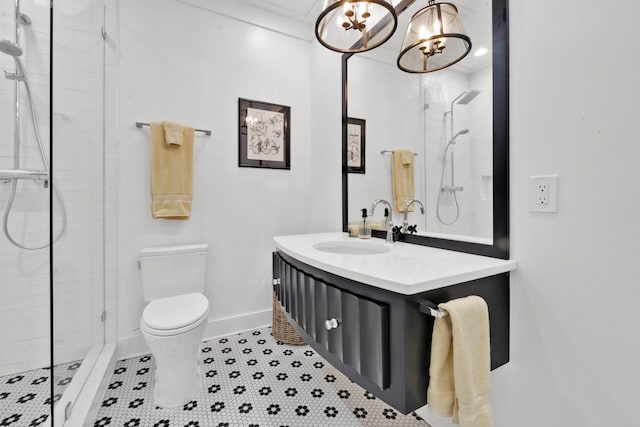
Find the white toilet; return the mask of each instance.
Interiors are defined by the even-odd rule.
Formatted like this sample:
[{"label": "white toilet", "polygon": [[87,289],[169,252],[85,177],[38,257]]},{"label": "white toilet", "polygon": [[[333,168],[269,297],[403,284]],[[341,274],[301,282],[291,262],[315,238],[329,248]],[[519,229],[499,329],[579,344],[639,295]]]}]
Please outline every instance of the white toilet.
[{"label": "white toilet", "polygon": [[199,347],[209,314],[209,302],[202,293],[205,287],[205,280],[207,244],[148,248],[141,251],[139,260],[142,277],[143,292],[145,301],[149,301],[143,312],[140,322],[140,329],[153,356],[156,364],[154,396],[155,405],[167,408],[176,407],[196,398],[202,387],[199,362]]}]

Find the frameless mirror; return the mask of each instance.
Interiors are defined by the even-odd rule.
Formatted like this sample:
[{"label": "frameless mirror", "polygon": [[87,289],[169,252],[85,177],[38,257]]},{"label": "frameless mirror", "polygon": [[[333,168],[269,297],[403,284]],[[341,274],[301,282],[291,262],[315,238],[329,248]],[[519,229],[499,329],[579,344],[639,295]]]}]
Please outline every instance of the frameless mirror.
[{"label": "frameless mirror", "polygon": [[[465,29],[472,41],[472,51],[463,60],[446,69],[426,74],[414,74],[401,71],[395,64],[410,17],[427,5],[420,1],[405,1],[400,3],[405,9],[399,16],[398,31],[388,42],[373,51],[343,56],[343,77],[345,101],[344,121],[347,125],[343,136],[347,169],[344,166],[345,222],[357,220],[361,209],[368,208],[375,199],[386,199],[393,207],[393,223],[401,226],[403,221],[403,206],[395,206],[392,173],[392,152],[405,149],[413,153],[414,183],[413,197],[425,205],[425,215],[417,208],[407,214],[409,224],[416,225],[417,233],[401,236],[401,240],[421,244],[504,258],[508,258],[508,222],[507,179],[508,175],[507,56],[506,0],[480,1],[460,0],[455,2]],[[374,219],[382,217],[384,206],[376,208]]]}]

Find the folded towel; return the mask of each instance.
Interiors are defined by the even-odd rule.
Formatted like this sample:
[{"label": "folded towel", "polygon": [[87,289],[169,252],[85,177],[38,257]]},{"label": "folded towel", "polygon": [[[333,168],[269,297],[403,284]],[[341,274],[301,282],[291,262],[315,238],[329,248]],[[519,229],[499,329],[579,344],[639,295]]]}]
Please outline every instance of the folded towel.
[{"label": "folded towel", "polygon": [[[394,150],[392,158],[392,176],[394,192],[395,208],[398,213],[403,213],[406,203],[414,198],[414,155],[412,151],[406,150]],[[413,204],[409,209],[411,213],[414,209]]]},{"label": "folded towel", "polygon": [[166,145],[182,145],[183,141],[183,134],[184,126],[180,125],[180,124],[168,121],[161,122],[162,123],[165,134]]},{"label": "folded towel", "polygon": [[176,219],[189,219],[191,211],[192,191],[193,151],[194,129],[189,127],[184,127],[182,135],[182,145],[167,145],[163,123],[151,123],[151,186],[152,204],[151,208],[153,218]]},{"label": "folded towel", "polygon": [[453,422],[464,427],[493,427],[493,421],[490,397],[490,354],[488,309],[485,301],[479,296],[469,296],[438,305],[439,309],[447,311],[449,315],[435,320],[432,340],[430,370],[430,380],[427,392],[427,402],[430,412],[437,416],[446,417],[453,417]]}]

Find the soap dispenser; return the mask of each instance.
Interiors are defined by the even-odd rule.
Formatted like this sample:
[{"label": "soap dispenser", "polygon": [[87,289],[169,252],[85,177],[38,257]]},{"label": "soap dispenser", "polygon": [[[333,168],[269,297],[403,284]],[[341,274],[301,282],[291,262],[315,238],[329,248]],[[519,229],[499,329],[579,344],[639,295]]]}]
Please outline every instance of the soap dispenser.
[{"label": "soap dispenser", "polygon": [[367,209],[363,207],[362,212],[362,220],[360,225],[360,229],[359,238],[366,239],[370,238],[371,236],[371,228],[370,224],[367,220]]}]

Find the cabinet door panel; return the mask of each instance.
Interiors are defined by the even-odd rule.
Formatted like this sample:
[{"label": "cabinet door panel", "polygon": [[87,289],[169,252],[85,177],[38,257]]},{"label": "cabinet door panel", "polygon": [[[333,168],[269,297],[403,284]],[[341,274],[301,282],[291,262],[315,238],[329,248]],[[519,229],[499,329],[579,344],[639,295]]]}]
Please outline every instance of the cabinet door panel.
[{"label": "cabinet door panel", "polygon": [[284,289],[284,306],[285,310],[289,313],[291,312],[291,267],[287,262],[285,265],[285,278]]},{"label": "cabinet door panel", "polygon": [[282,303],[282,285],[284,273],[283,271],[284,261],[276,254],[274,254],[274,278],[280,280],[280,284],[275,285],[276,296],[278,301]]},{"label": "cabinet door panel", "polygon": [[298,271],[297,290],[297,301],[296,305],[297,309],[295,318],[298,323],[302,328],[306,330],[305,304],[305,296],[307,284],[307,276],[302,271]]},{"label": "cabinet door panel", "polygon": [[299,272],[295,267],[291,267],[291,287],[290,285],[291,293],[290,309],[289,312],[291,317],[297,321],[297,302],[298,286],[298,282]]},{"label": "cabinet door panel", "polygon": [[389,319],[388,306],[364,299],[359,299],[360,317],[360,335],[367,338],[361,340],[361,354],[366,357],[361,358],[361,374],[370,379],[383,389],[389,388],[389,333],[388,329]]},{"label": "cabinet door panel", "polygon": [[357,296],[346,292],[342,292],[342,322],[339,328],[342,329],[342,339],[343,361],[355,369],[360,374],[361,356],[361,339],[367,339],[367,336],[361,337],[360,300]]},{"label": "cabinet door panel", "polygon": [[305,329],[308,334],[316,341],[316,326],[315,315],[316,311],[315,290],[315,281],[312,277],[308,276],[306,279],[306,288],[304,300],[305,320]]},{"label": "cabinet door panel", "polygon": [[[326,320],[336,318],[340,323],[342,320],[342,292],[338,289],[332,286],[327,286],[327,316]],[[328,350],[342,360],[343,356],[342,337],[342,325],[328,331]]]},{"label": "cabinet door panel", "polygon": [[325,327],[325,322],[327,319],[327,286],[324,282],[316,281],[315,284],[314,294],[315,306],[315,320],[316,342],[323,346],[327,350],[329,349],[328,340],[328,332]]}]

